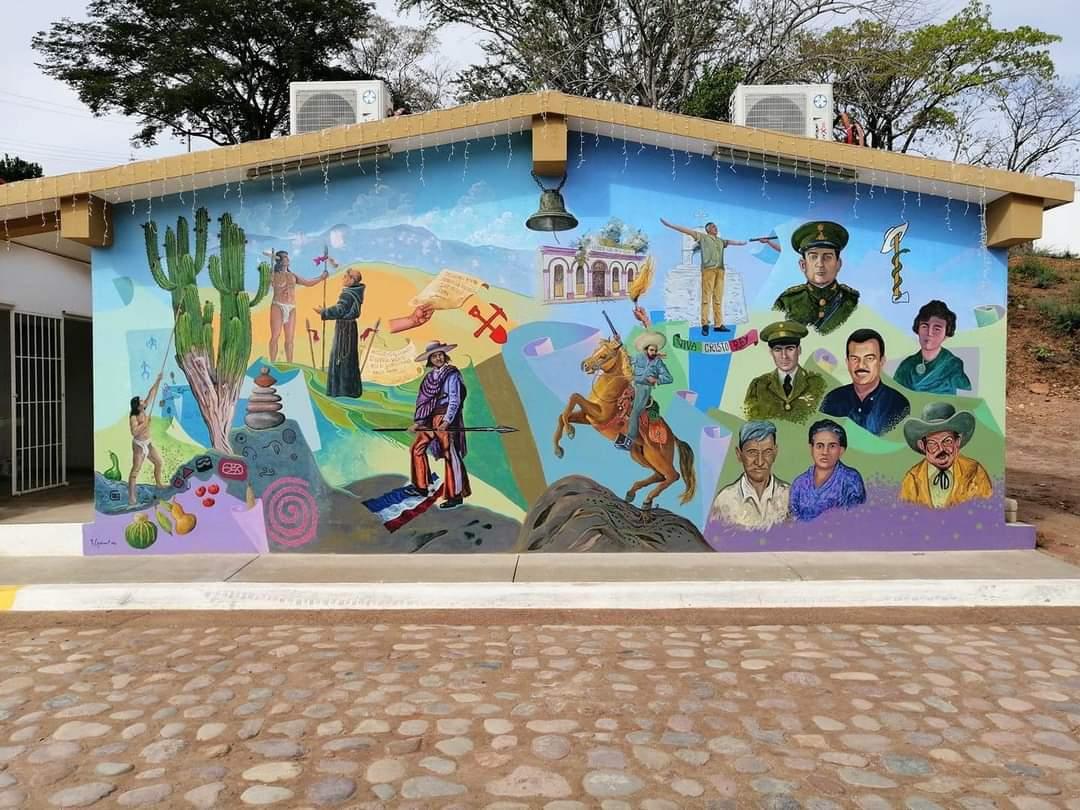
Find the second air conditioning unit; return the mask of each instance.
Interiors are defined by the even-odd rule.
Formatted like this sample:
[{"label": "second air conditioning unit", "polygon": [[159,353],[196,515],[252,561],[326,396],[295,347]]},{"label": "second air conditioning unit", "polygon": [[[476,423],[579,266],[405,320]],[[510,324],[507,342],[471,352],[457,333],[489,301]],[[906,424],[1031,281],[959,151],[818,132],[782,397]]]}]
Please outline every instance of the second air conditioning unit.
[{"label": "second air conditioning unit", "polygon": [[384,119],[390,110],[391,101],[388,89],[383,81],[365,81],[290,82],[290,132],[295,135],[334,127]]},{"label": "second air conditioning unit", "polygon": [[732,101],[732,122],[739,125],[817,139],[833,140],[834,101],[831,84],[785,85],[740,85],[736,87]]}]

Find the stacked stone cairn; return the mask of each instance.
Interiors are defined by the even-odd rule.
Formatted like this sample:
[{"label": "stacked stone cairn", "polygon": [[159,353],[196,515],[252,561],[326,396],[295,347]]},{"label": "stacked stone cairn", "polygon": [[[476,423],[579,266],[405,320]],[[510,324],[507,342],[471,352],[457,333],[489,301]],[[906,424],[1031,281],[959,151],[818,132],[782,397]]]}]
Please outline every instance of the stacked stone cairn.
[{"label": "stacked stone cairn", "polygon": [[274,386],[276,379],[270,375],[268,367],[263,367],[254,381],[254,389],[248,400],[244,421],[249,428],[262,430],[277,427],[285,421],[285,417],[282,413],[281,397],[277,395]]}]

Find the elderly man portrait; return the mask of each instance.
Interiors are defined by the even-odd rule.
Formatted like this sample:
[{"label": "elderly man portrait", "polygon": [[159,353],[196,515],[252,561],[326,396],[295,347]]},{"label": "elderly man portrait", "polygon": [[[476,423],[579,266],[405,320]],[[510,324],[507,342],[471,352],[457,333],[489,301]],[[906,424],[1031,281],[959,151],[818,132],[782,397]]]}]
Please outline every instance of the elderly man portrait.
[{"label": "elderly man portrait", "polygon": [[828,334],[843,324],[857,307],[860,294],[857,290],[839,282],[837,278],[843,263],[839,255],[849,240],[847,229],[835,222],[818,221],[804,224],[794,231],[791,241],[794,250],[800,255],[799,266],[806,279],[806,283],[793,286],[781,293],[774,303],[774,309],[784,312],[786,318],[813,327],[822,335]]},{"label": "elderly man portrait", "polygon": [[956,410],[951,404],[944,402],[932,402],[925,406],[921,418],[912,417],[904,424],[904,435],[909,447],[924,458],[906,473],[901,485],[900,500],[933,508],[942,508],[962,503],[969,500],[991,497],[992,487],[987,470],[977,461],[963,455],[959,452],[973,437],[976,425],[974,416],[970,412]]},{"label": "elderly man portrait", "polygon": [[783,321],[767,325],[759,335],[767,345],[775,369],[753,379],[746,390],[744,408],[747,418],[752,420],[779,419],[803,424],[817,410],[825,391],[826,384],[823,376],[800,365],[801,341],[809,333],[805,326],[795,321]]},{"label": "elderly man portrait", "polygon": [[848,446],[846,432],[842,426],[832,420],[825,419],[815,422],[808,431],[809,446],[812,463],[809,469],[795,478],[791,486],[789,505],[792,516],[798,521],[810,521],[833,508],[849,508],[866,502],[866,492],[862,477],[858,471],[846,465],[840,460]]},{"label": "elderly man portrait", "polygon": [[744,424],[740,430],[736,456],[743,467],[743,473],[731,484],[720,490],[714,498],[709,519],[749,529],[767,529],[788,519],[790,485],[774,476],[772,471],[778,452],[775,425],[768,421],[751,421]]},{"label": "elderly man portrait", "polygon": [[885,363],[885,341],[879,333],[870,329],[858,329],[848,337],[846,345],[846,363],[853,383],[832,390],[825,396],[820,409],[823,413],[838,417],[847,417],[864,429],[876,435],[887,432],[900,423],[910,413],[910,403],[901,393],[881,382],[881,373]]},{"label": "elderly man portrait", "polygon": [[943,346],[944,341],[955,334],[957,317],[942,300],[932,300],[921,307],[914,320],[912,330],[918,337],[919,351],[902,360],[894,375],[895,382],[913,391],[953,395],[959,390],[971,391],[972,385],[965,372],[963,361]]}]

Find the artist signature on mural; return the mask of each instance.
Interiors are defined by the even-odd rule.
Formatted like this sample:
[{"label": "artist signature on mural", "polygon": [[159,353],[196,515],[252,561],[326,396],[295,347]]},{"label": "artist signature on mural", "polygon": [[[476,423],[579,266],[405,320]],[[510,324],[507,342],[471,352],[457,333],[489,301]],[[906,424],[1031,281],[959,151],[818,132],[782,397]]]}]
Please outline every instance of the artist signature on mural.
[{"label": "artist signature on mural", "polygon": [[115,541],[110,539],[90,538],[89,542],[92,547],[113,546],[117,545]]}]

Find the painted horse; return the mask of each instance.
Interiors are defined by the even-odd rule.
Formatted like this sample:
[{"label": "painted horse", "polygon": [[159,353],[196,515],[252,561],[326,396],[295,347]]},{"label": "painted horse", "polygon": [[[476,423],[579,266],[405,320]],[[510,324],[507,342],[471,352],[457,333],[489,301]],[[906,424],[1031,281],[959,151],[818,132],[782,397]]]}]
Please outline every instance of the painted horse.
[{"label": "painted horse", "polygon": [[[564,433],[571,440],[575,435],[574,423],[589,425],[611,441],[621,432],[625,433],[633,395],[633,375],[630,357],[617,334],[609,339],[602,339],[596,350],[581,363],[581,371],[596,376],[589,397],[574,392],[559,417],[554,439],[555,457],[562,458],[565,450],[559,445]],[[696,474],[694,468],[694,454],[691,446],[678,438],[663,419],[659,417],[643,424],[630,451],[631,458],[638,464],[652,471],[651,475],[634,483],[624,497],[631,503],[639,490],[652,484],[658,485],[646,495],[642,505],[647,510],[659,494],[680,479],[680,471],[686,487],[679,502],[686,505],[696,494]],[[679,454],[679,472],[674,467],[675,448]]]}]

